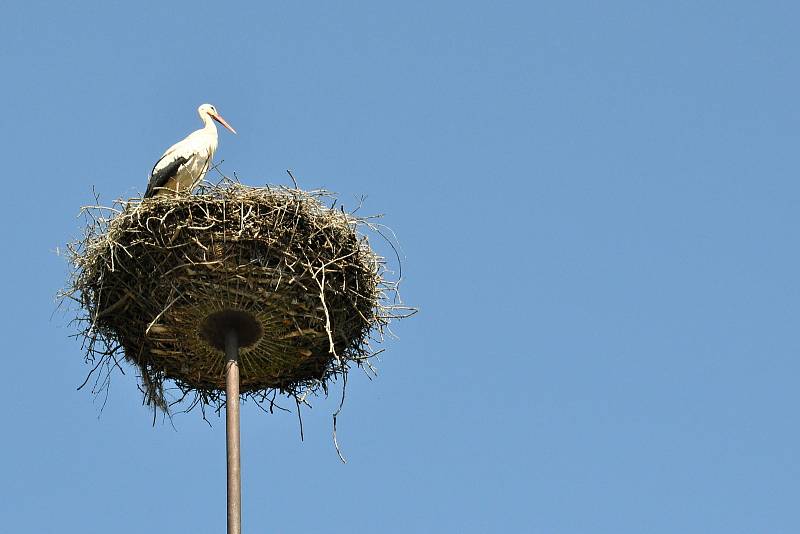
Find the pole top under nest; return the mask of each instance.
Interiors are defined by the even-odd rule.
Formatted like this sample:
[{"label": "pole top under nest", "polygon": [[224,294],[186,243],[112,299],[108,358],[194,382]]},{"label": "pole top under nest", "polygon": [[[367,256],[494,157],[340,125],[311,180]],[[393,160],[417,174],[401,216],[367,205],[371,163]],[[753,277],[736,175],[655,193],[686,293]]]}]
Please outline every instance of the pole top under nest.
[{"label": "pole top under nest", "polygon": [[369,340],[380,339],[390,319],[409,315],[414,310],[393,304],[398,282],[388,279],[384,259],[374,252],[360,229],[374,227],[368,220],[322,204],[329,193],[280,187],[250,187],[228,181],[220,185],[203,187],[201,193],[116,202],[113,208],[87,208],[88,223],[84,237],[69,247],[74,273],[65,294],[80,303],[78,335],[86,338],[87,361],[110,371],[121,357],[139,367],[147,403],[168,410],[163,384],[173,382],[184,396],[195,392],[195,404],[219,404],[225,385],[225,335],[233,329],[240,341],[241,394],[263,399],[269,391],[295,394],[325,386],[328,380],[375,355]]},{"label": "pole top under nest", "polygon": [[249,347],[258,342],[263,337],[263,331],[258,320],[250,313],[239,310],[228,309],[210,314],[206,318],[200,328],[201,334],[209,344],[220,350],[225,350],[227,337],[230,332],[236,333],[239,349]]}]

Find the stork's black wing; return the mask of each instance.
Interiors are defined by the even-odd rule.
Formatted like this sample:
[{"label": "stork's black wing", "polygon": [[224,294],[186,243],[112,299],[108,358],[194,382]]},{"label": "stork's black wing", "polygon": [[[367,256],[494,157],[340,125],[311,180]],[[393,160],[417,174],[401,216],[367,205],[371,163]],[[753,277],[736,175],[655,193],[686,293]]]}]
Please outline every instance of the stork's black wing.
[{"label": "stork's black wing", "polygon": [[160,161],[156,163],[150,177],[147,189],[143,197],[146,198],[153,196],[156,192],[158,188],[164,187],[168,180],[176,175],[181,166],[188,162],[188,158],[180,156],[173,161],[157,171],[155,169]]}]

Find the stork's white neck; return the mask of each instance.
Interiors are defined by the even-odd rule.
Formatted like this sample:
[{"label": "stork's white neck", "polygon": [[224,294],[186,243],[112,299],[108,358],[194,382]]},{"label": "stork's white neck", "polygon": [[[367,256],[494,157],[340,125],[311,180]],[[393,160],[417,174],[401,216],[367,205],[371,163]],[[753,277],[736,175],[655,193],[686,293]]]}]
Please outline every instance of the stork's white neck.
[{"label": "stork's white neck", "polygon": [[216,132],[216,126],[214,121],[210,115],[206,113],[200,114],[202,120],[204,124],[204,129]]}]

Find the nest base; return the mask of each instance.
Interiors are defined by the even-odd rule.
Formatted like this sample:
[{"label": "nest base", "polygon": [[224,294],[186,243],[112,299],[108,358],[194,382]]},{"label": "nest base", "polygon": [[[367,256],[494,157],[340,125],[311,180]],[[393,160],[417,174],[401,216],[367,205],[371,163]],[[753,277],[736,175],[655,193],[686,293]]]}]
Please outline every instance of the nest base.
[{"label": "nest base", "polygon": [[[388,321],[414,312],[393,300],[398,282],[386,279],[385,260],[371,250],[366,236],[357,230],[365,228],[383,235],[371,221],[325,205],[328,193],[278,187],[253,188],[225,180],[221,185],[204,184],[199,193],[119,201],[111,208],[86,208],[88,223],[84,238],[69,246],[73,271],[71,285],[62,295],[76,300],[82,310],[78,316],[79,334],[87,339],[87,361],[97,369],[117,369],[120,356],[139,368],[146,402],[167,412],[165,382],[174,385],[179,393],[175,404],[194,394],[189,406],[222,405],[225,393],[225,336],[234,330],[240,343],[241,396],[263,400],[278,393],[294,395],[327,390],[327,382],[346,372],[351,364],[362,365],[375,353],[369,341],[380,341]],[[98,374],[105,385],[107,376]]]}]

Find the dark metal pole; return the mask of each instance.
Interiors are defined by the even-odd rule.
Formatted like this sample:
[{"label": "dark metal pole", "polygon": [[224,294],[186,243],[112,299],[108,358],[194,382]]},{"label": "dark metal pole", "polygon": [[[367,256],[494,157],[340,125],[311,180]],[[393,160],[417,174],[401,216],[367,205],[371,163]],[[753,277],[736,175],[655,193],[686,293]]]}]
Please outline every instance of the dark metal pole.
[{"label": "dark metal pole", "polygon": [[239,387],[240,383],[238,359],[239,343],[237,332],[233,328],[226,333],[225,342],[226,364],[226,419],[227,473],[227,534],[241,534],[241,469],[240,456]]}]

